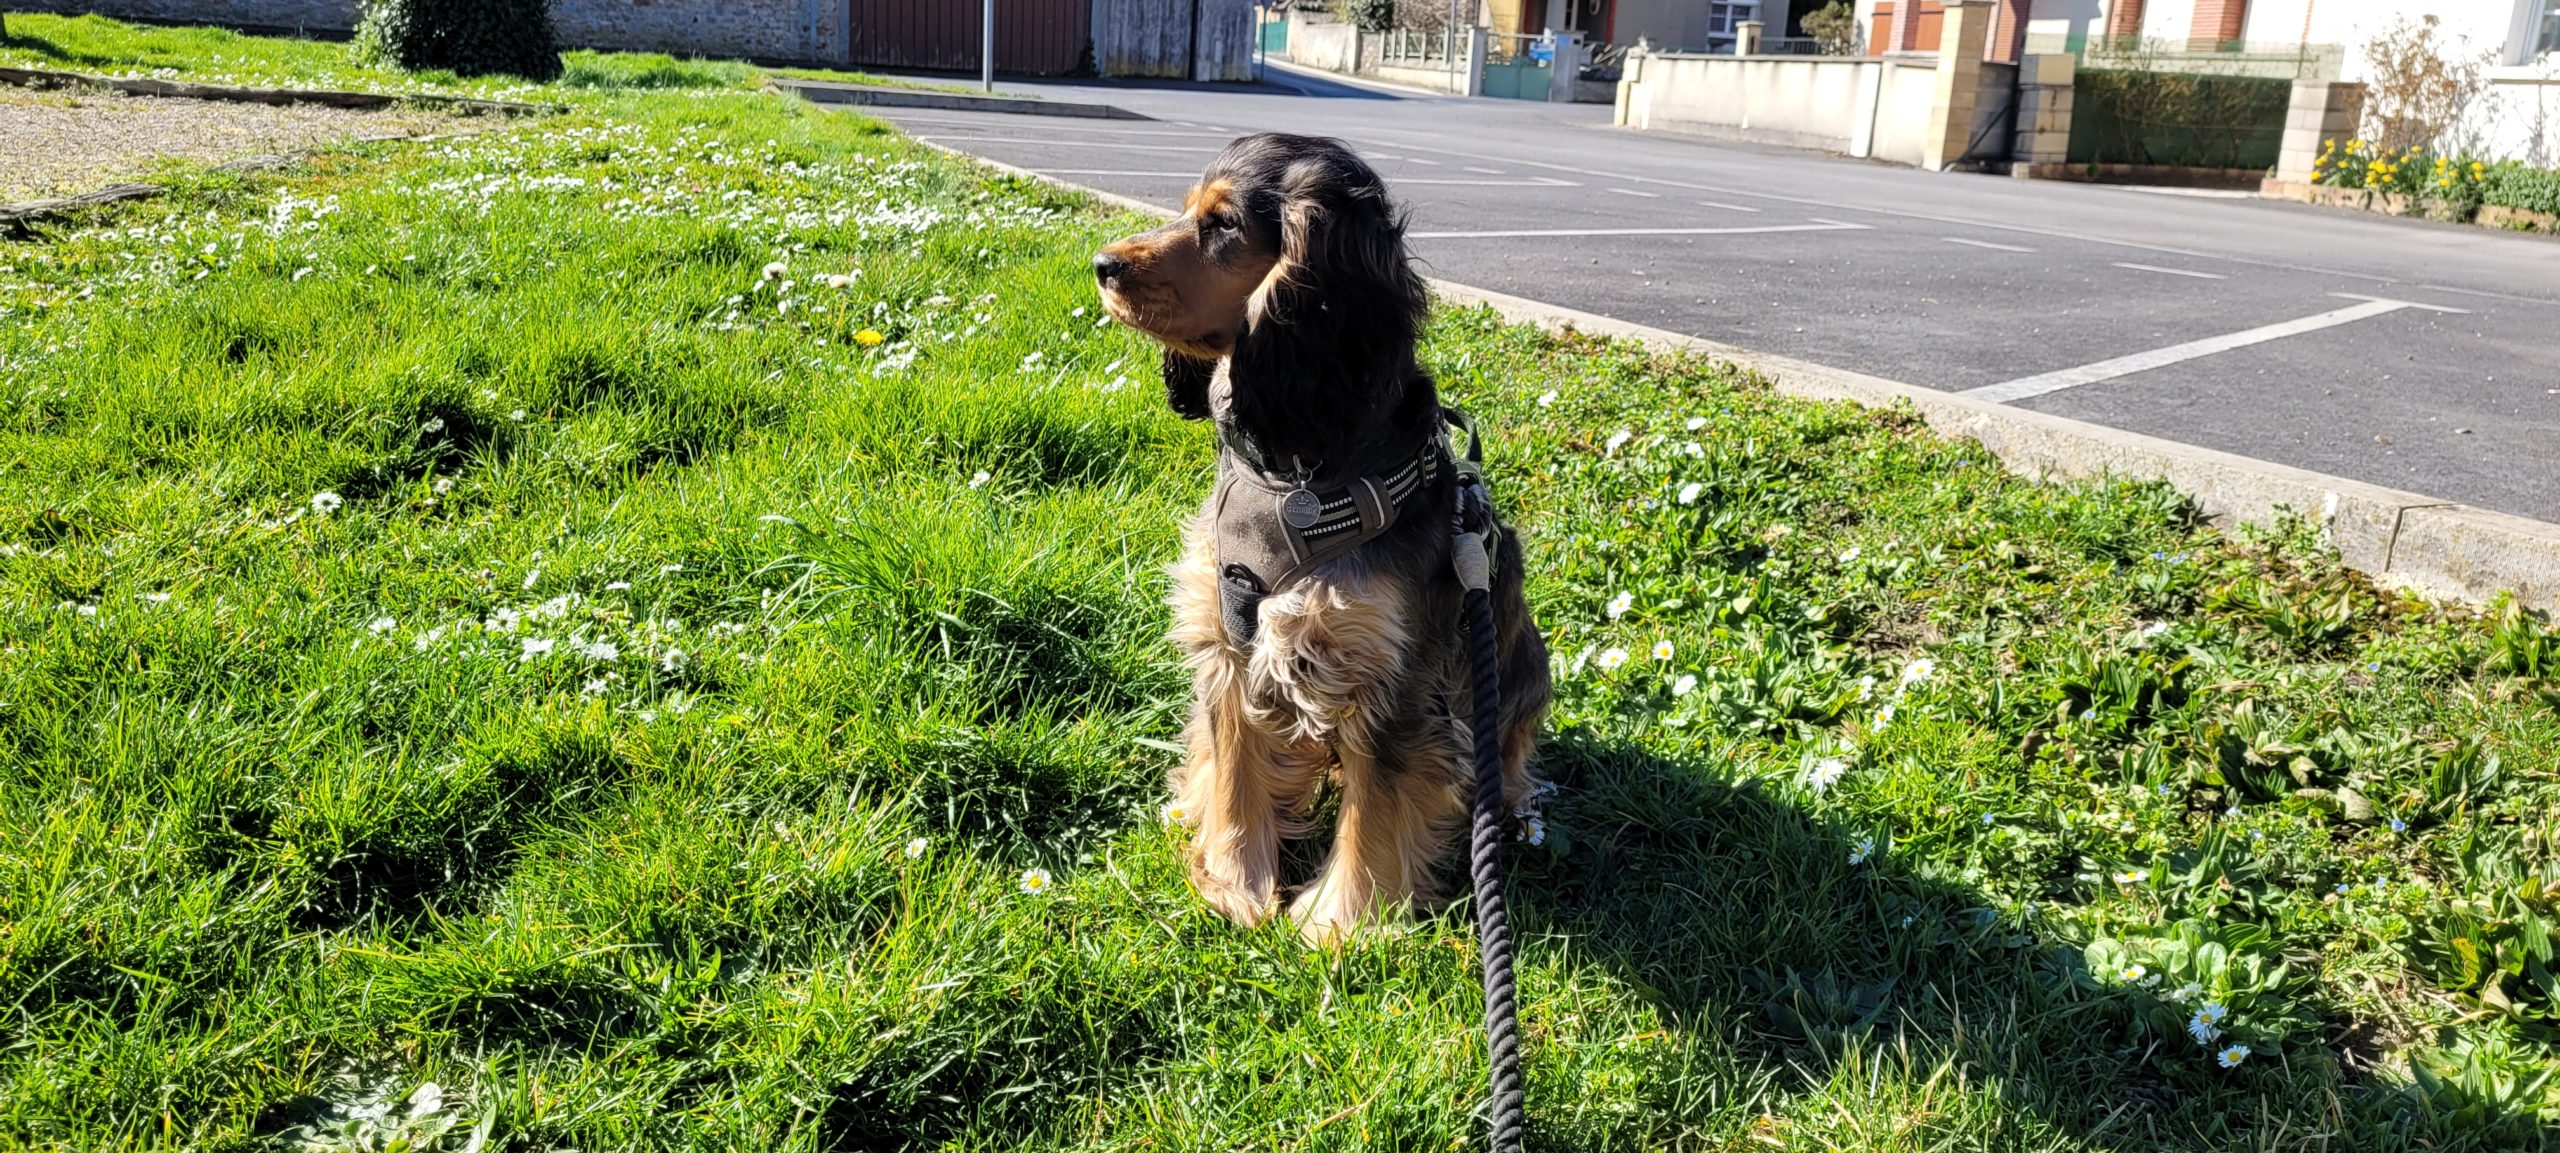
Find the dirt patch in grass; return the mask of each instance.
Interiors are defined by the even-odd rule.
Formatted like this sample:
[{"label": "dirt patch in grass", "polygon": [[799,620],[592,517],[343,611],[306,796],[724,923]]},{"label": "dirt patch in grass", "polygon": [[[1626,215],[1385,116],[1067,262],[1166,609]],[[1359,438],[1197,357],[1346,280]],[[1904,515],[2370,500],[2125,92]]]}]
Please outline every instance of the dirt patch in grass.
[{"label": "dirt patch in grass", "polygon": [[300,105],[284,107],[87,92],[74,93],[0,89],[0,154],[12,158],[0,171],[0,204],[69,195],[144,176],[170,160],[215,164],[251,156],[290,152],[352,138],[427,134],[451,123],[451,117],[428,111],[369,112]]}]

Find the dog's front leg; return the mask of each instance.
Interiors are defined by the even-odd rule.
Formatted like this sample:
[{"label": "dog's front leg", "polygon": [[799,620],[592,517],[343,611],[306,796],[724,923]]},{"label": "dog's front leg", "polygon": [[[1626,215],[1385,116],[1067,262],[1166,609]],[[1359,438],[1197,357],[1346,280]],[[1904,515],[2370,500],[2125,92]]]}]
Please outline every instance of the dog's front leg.
[{"label": "dog's front leg", "polygon": [[1287,768],[1293,758],[1271,737],[1254,729],[1247,718],[1237,677],[1204,671],[1185,736],[1189,755],[1173,783],[1178,813],[1193,831],[1188,867],[1194,889],[1218,912],[1240,925],[1257,926],[1274,912],[1277,902],[1280,808],[1295,800],[1277,795],[1274,787],[1309,774]]}]

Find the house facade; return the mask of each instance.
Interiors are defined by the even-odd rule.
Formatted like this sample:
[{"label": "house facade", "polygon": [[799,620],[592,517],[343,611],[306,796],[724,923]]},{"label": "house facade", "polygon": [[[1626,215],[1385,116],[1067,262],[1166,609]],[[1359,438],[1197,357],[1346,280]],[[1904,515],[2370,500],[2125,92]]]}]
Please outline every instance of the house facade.
[{"label": "house facade", "polygon": [[[2108,63],[2370,83],[2374,78],[2372,46],[2405,23],[2432,13],[2446,58],[2479,64],[2485,85],[2447,145],[2485,155],[2560,164],[2560,0],[2464,0],[2416,5],[2403,0],[2028,0],[2019,42],[2022,52],[2072,54],[2097,67]],[[1894,0],[1863,0],[1871,8]]]}]

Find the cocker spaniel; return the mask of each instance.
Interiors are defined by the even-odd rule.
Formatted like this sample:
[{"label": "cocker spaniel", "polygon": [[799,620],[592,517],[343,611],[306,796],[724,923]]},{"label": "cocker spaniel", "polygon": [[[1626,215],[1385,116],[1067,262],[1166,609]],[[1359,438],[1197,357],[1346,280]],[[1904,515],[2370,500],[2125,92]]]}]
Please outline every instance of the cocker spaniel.
[{"label": "cocker spaniel", "polygon": [[[1194,701],[1169,811],[1190,829],[1189,869],[1194,889],[1221,914],[1248,927],[1266,921],[1292,892],[1287,911],[1305,941],[1330,946],[1402,908],[1442,897],[1447,862],[1472,798],[1471,679],[1452,558],[1455,469],[1438,394],[1414,352],[1429,300],[1404,244],[1404,223],[1379,176],[1338,140],[1261,133],[1236,139],[1207,167],[1177,220],[1107,246],[1093,260],[1102,299],[1111,316],[1161,341],[1168,402],[1185,418],[1214,420],[1220,443],[1216,482],[1174,567],[1172,638],[1194,671]],[[1526,765],[1551,695],[1547,653],[1523,595],[1521,546],[1508,526],[1493,535],[1505,797],[1516,810],[1531,787]],[[1339,787],[1331,847],[1311,878],[1285,877],[1281,841],[1312,834],[1326,784]]]}]

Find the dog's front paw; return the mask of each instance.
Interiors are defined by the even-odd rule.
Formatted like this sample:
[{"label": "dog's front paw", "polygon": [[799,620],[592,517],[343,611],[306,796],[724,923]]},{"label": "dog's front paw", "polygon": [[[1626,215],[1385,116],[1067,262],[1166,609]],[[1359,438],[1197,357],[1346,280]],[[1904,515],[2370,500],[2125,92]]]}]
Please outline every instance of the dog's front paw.
[{"label": "dog's front paw", "polygon": [[1232,857],[1221,861],[1196,850],[1192,855],[1190,873],[1192,886],[1201,899],[1222,916],[1237,924],[1248,928],[1258,926],[1270,918],[1277,909],[1276,879],[1268,870],[1254,871]]},{"label": "dog's front paw", "polygon": [[1331,949],[1347,944],[1381,919],[1381,912],[1370,885],[1342,878],[1340,870],[1329,868],[1291,904],[1290,917],[1302,941],[1312,948]]}]

